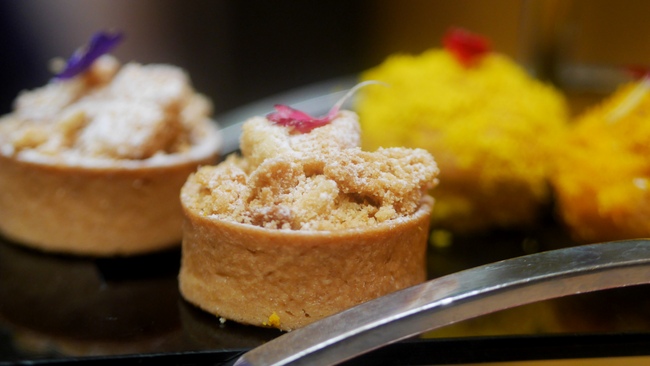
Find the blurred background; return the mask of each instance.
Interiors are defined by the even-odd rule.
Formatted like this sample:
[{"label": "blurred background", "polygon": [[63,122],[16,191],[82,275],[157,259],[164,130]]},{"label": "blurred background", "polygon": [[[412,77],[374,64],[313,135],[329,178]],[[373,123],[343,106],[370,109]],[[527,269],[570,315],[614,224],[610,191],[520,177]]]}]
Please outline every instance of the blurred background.
[{"label": "blurred background", "polygon": [[51,76],[47,63],[54,57],[68,57],[78,47],[85,44],[96,30],[119,29],[125,33],[127,39],[113,53],[123,61],[173,64],[188,70],[196,89],[213,99],[216,115],[259,99],[284,91],[341,76],[354,75],[381,62],[392,53],[419,53],[429,48],[439,47],[441,37],[450,26],[460,26],[489,37],[495,50],[511,56],[537,76],[569,90],[608,92],[620,81],[620,67],[627,65],[650,65],[650,24],[645,17],[650,11],[650,2],[642,0],[399,0],[332,0],[328,1],[250,0],[92,0],[24,0],[0,2],[0,70],[2,81],[0,88],[0,113],[7,113],[18,91],[43,85]]}]

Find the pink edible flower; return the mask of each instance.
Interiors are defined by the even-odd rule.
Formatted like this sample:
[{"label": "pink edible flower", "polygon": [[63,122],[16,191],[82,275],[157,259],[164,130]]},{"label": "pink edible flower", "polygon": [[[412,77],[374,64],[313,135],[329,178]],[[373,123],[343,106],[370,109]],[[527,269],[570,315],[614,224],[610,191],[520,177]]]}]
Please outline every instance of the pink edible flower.
[{"label": "pink edible flower", "polygon": [[275,124],[283,126],[290,127],[294,130],[300,133],[307,133],[316,128],[328,124],[336,118],[342,106],[348,98],[354,94],[360,88],[367,85],[381,83],[376,81],[366,81],[356,85],[347,92],[329,111],[324,117],[314,117],[304,112],[292,108],[286,105],[276,104],[274,107],[276,111],[268,114],[266,118]]}]

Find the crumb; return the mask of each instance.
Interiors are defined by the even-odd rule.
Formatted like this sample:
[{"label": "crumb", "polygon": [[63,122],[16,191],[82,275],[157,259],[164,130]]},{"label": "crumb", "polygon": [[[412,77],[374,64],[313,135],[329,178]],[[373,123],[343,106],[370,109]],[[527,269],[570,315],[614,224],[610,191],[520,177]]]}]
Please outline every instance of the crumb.
[{"label": "crumb", "polygon": [[262,325],[265,326],[277,328],[279,328],[281,323],[280,322],[280,318],[275,311],[269,317],[267,322],[263,322]]},{"label": "crumb", "polygon": [[429,239],[431,245],[436,248],[441,249],[447,248],[451,246],[453,242],[453,235],[450,231],[441,229],[437,229],[431,231],[430,237],[430,241]]}]

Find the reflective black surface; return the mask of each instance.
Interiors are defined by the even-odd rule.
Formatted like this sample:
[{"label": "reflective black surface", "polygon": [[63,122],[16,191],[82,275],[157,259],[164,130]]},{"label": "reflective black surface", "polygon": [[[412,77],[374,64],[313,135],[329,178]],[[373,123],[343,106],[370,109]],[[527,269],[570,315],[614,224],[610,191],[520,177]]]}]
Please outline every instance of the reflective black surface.
[{"label": "reflective black surface", "polygon": [[[46,254],[0,239],[0,363],[36,361],[40,362],[74,360],[97,364],[118,358],[123,362],[132,361],[141,364],[147,360],[155,363],[163,359],[181,364],[198,364],[205,361],[220,362],[280,335],[280,331],[242,325],[229,321],[225,323],[185,302],[178,292],[177,276],[180,260],[180,250],[130,258],[111,258],[99,259]],[[599,357],[598,341],[618,344],[609,354],[650,354],[650,292],[647,285],[568,297],[520,307],[454,325],[423,335],[417,340],[389,347],[379,353],[402,352],[404,347],[418,348],[419,361],[427,357],[430,364],[441,362],[440,344],[452,344],[462,348],[464,343],[492,345],[491,357],[496,357],[497,350],[507,349],[506,343],[497,343],[501,340],[525,342],[533,337],[542,337],[530,342],[528,357],[553,357],[541,345],[559,342],[560,337],[572,337],[574,344],[583,343],[581,351]],[[543,226],[528,231],[500,232],[468,237],[455,236],[450,247],[429,247],[429,278],[436,277],[489,262],[574,244],[551,219]],[[367,361],[378,356],[367,355]]]},{"label": "reflective black surface", "polygon": [[195,308],[181,299],[176,280],[180,261],[180,250],[174,250],[141,257],[105,259],[80,258],[42,253],[5,241],[0,242],[0,361],[40,360],[108,355],[146,354],[203,350],[233,349],[254,347],[280,334],[280,331],[244,326],[232,322],[220,323],[218,319]]}]

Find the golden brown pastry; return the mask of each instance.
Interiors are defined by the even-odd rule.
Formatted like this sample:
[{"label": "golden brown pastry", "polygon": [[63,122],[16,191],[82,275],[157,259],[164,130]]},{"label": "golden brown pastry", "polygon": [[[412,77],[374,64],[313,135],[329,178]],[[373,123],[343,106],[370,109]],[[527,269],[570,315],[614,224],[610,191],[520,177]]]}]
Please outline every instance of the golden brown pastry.
[{"label": "golden brown pastry", "polygon": [[344,111],[331,114],[331,119],[316,128],[303,129],[303,125],[288,126],[271,118],[255,117],[244,123],[241,144],[242,156],[230,156],[218,166],[203,167],[186,182],[181,195],[186,217],[184,231],[180,288],[186,300],[220,317],[250,324],[291,330],[373,298],[422,282],[426,279],[425,252],[433,200],[427,193],[436,183],[438,170],[432,156],[422,149],[391,148],[368,153],[359,148],[359,126],[355,113]]},{"label": "golden brown pastry", "polygon": [[205,97],[195,92],[186,73],[179,68],[167,65],[142,65],[130,63],[123,66],[113,57],[104,55],[93,62],[86,70],[70,78],[53,80],[41,88],[21,93],[16,100],[13,112],[0,119],[0,233],[18,243],[48,251],[97,256],[129,255],[153,251],[181,244],[182,214],[178,194],[188,175],[202,165],[215,163],[220,145],[220,136],[215,123],[210,120],[211,104]]}]

